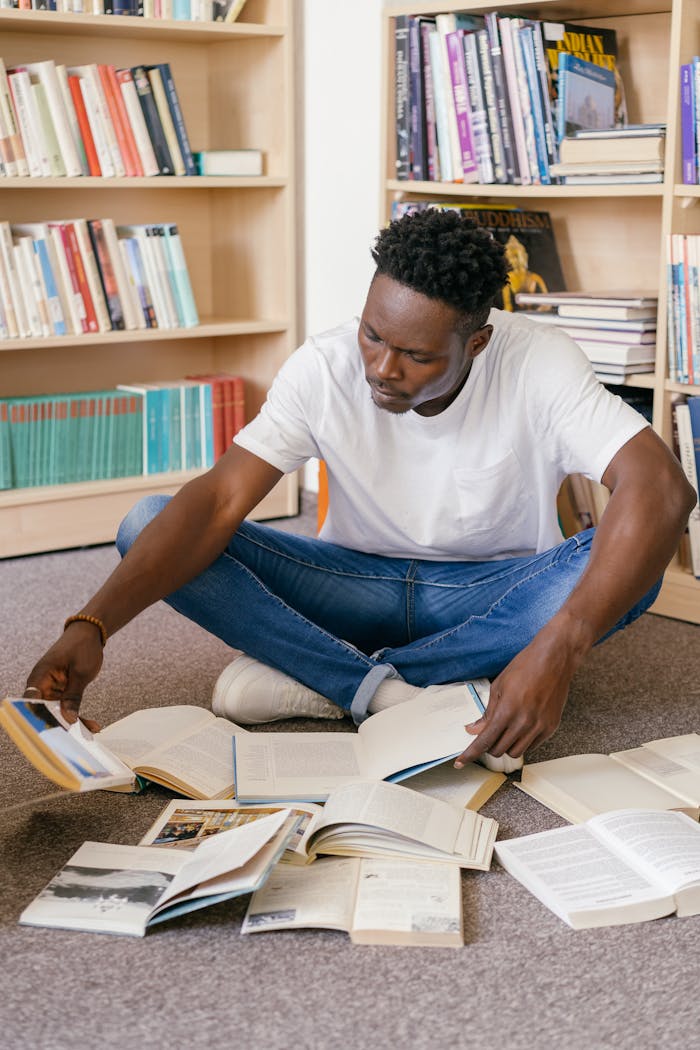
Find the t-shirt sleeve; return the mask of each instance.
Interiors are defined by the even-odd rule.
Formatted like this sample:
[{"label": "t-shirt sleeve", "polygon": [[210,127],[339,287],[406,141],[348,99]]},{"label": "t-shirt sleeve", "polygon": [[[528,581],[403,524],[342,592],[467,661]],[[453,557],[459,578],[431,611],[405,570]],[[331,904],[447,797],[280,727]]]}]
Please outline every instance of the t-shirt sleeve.
[{"label": "t-shirt sleeve", "polygon": [[320,387],[313,344],[309,341],[292,354],[279,371],[258,415],[234,436],[234,442],[285,473],[298,469],[309,459],[320,455],[313,433],[313,423],[319,407],[314,400],[314,392],[319,395]]},{"label": "t-shirt sleeve", "polygon": [[582,473],[599,482],[617,452],[634,436],[649,425],[642,415],[599,382],[587,357],[577,344],[565,333],[546,330],[536,341],[527,372],[526,393],[531,421],[565,473]]}]

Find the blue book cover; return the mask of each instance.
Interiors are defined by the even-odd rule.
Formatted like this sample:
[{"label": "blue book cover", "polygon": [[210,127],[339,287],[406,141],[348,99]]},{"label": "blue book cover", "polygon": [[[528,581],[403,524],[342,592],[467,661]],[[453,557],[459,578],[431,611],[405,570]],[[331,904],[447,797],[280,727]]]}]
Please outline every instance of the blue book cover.
[{"label": "blue book cover", "polygon": [[615,75],[614,71],[579,58],[567,52],[560,52],[559,57],[559,94],[557,112],[558,121],[557,132],[559,142],[564,136],[575,134],[578,130],[611,128],[615,126]]},{"label": "blue book cover", "polygon": [[696,101],[693,86],[694,77],[692,63],[680,65],[680,103],[682,182],[687,185],[695,185],[698,181],[697,152],[695,115]]},{"label": "blue book cover", "polygon": [[551,184],[551,178],[549,172],[549,162],[543,105],[540,91],[539,76],[536,64],[533,30],[531,26],[524,26],[517,32],[517,40],[521,50],[526,74],[528,91],[530,98],[533,121],[537,163],[541,183],[545,185]]}]

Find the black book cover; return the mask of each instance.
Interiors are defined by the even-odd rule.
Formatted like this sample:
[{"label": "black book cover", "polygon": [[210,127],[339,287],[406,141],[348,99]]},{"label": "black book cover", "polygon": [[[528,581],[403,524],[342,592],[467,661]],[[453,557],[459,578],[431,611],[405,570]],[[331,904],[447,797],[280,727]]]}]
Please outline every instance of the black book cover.
[{"label": "black book cover", "polygon": [[157,108],[145,66],[138,66],[131,69],[139,100],[161,175],[174,175],[174,166]]}]

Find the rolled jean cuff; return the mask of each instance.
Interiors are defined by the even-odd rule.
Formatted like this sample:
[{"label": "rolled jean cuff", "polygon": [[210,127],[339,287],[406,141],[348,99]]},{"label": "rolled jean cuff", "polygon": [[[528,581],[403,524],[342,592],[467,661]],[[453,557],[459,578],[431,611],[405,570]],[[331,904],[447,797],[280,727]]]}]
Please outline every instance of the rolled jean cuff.
[{"label": "rolled jean cuff", "polygon": [[367,709],[381,681],[389,677],[400,677],[397,670],[389,663],[376,665],[365,675],[356,692],[351,703],[350,712],[355,724],[360,725],[368,716]]}]

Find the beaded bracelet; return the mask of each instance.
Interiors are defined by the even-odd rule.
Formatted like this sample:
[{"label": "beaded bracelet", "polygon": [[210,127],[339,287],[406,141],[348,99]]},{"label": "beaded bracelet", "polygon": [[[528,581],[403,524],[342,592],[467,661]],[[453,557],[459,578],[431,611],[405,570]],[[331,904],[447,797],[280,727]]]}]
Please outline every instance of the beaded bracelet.
[{"label": "beaded bracelet", "polygon": [[72,623],[82,621],[92,624],[98,628],[100,632],[103,649],[106,644],[108,636],[107,631],[102,621],[96,617],[87,614],[79,613],[68,617],[64,624],[64,631]]}]

